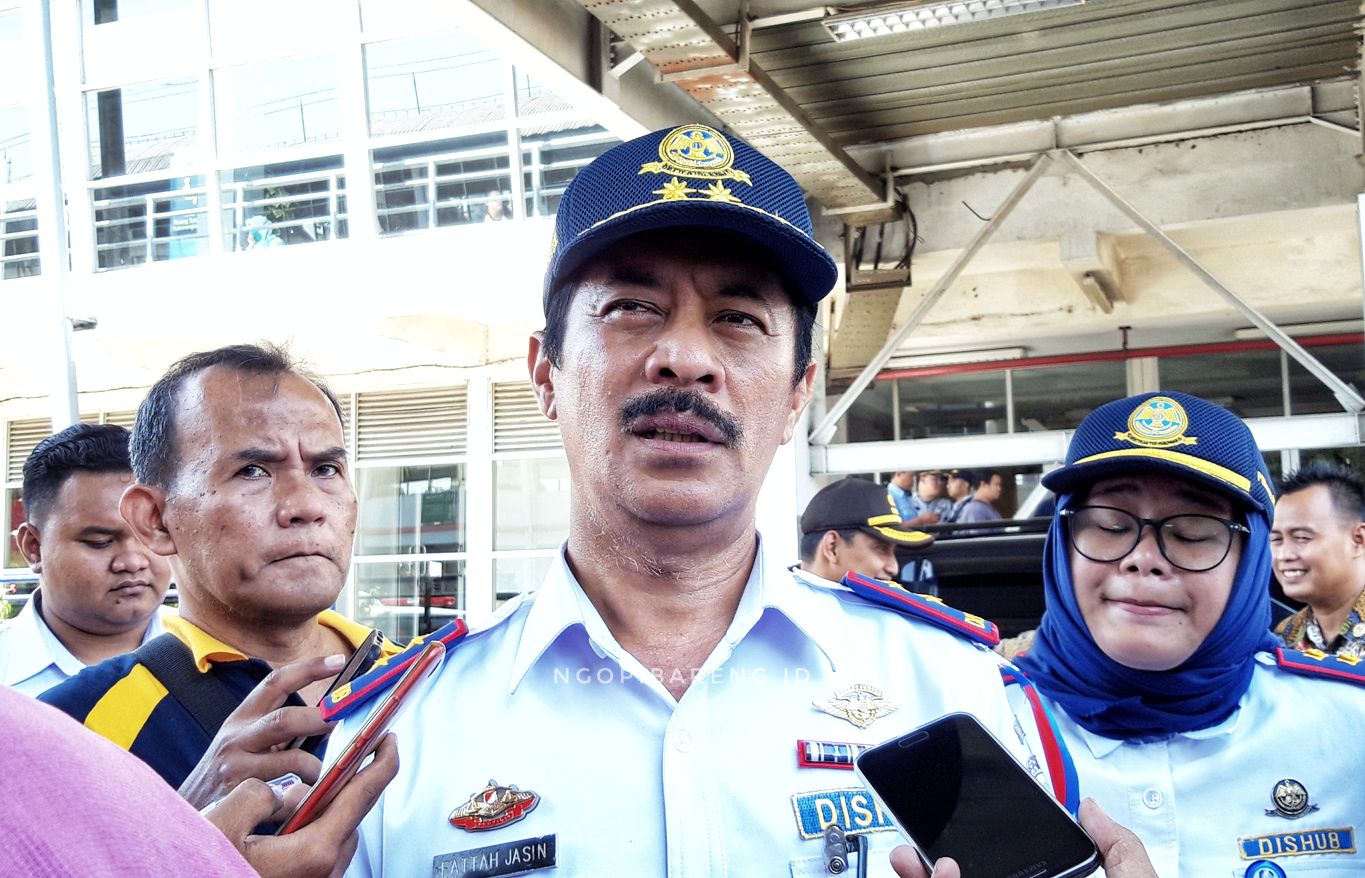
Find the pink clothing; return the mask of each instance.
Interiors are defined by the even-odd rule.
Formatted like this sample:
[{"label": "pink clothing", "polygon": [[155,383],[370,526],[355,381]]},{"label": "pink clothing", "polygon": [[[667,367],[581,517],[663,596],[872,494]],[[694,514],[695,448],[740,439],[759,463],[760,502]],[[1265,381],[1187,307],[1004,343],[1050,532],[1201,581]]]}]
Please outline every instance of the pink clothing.
[{"label": "pink clothing", "polygon": [[161,874],[193,875],[199,878],[257,878],[255,873],[224,836],[143,763],[55,709],[0,684],[0,822],[0,876],[108,878]]}]

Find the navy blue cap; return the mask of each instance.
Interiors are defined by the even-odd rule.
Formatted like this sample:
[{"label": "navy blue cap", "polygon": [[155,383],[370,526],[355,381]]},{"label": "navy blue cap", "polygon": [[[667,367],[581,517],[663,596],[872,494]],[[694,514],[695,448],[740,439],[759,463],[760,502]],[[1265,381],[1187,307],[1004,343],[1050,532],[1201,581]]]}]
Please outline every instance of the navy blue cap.
[{"label": "navy blue cap", "polygon": [[767,251],[797,293],[813,304],[828,295],[838,276],[833,257],[814,239],[812,224],[801,188],[788,172],[744,142],[703,125],[693,124],[654,132],[611,148],[577,173],[558,205],[552,254],[543,289],[545,298],[603,249],[628,236],[659,229],[690,228],[725,231],[741,236]]},{"label": "navy blue cap", "polygon": [[1222,407],[1192,395],[1168,390],[1136,395],[1100,406],[1087,416],[1078,427],[1069,446],[1065,466],[1044,475],[1043,485],[1056,493],[1071,493],[1102,478],[1134,472],[1159,472],[1199,482],[1273,517],[1275,499],[1269,473],[1253,436],[1242,420]]}]

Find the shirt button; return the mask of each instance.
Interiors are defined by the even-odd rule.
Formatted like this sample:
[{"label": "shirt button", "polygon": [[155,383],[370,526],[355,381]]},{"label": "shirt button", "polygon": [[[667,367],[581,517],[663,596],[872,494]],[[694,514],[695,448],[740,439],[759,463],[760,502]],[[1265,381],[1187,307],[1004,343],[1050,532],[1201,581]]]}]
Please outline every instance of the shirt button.
[{"label": "shirt button", "polygon": [[1143,794],[1142,801],[1149,809],[1155,809],[1161,806],[1164,800],[1164,795],[1159,789],[1153,788],[1149,788]]},{"label": "shirt button", "polygon": [[687,729],[680,729],[675,732],[673,739],[674,748],[679,752],[686,753],[691,749],[692,741],[692,735]]}]

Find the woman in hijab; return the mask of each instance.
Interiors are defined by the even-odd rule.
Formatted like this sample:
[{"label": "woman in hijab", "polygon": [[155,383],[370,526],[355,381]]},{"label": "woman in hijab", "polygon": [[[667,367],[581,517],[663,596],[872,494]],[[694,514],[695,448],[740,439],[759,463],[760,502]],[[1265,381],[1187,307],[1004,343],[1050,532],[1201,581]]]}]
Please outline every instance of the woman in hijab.
[{"label": "woman in hijab", "polygon": [[1034,643],[1018,663],[1043,695],[1073,760],[1080,795],[1093,798],[1117,821],[1138,834],[1161,878],[1343,878],[1365,874],[1365,856],[1356,845],[1365,817],[1365,750],[1358,737],[1365,724],[1365,663],[1357,667],[1330,657],[1279,651],[1269,630],[1271,558],[1267,535],[1275,503],[1269,475],[1247,425],[1219,406],[1183,393],[1158,391],[1112,402],[1091,413],[1076,430],[1065,465],[1042,480],[1058,497],[1044,555],[1046,612]]}]

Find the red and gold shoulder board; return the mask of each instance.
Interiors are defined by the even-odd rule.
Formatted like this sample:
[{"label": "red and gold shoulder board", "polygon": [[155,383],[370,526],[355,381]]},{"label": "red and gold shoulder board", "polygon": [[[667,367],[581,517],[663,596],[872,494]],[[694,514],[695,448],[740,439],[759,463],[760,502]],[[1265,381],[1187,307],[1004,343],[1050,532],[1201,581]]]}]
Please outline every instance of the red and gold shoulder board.
[{"label": "red and gold shoulder board", "polygon": [[367,703],[376,695],[383,692],[399,680],[407,669],[416,659],[426,644],[435,641],[444,642],[447,652],[467,634],[469,629],[463,619],[458,619],[429,634],[415,639],[401,652],[377,664],[367,672],[340,686],[324,697],[319,706],[323,719],[330,722],[345,718]]},{"label": "red and gold shoulder board", "polygon": [[842,584],[863,598],[910,617],[919,619],[989,647],[995,646],[1000,640],[1000,631],[994,623],[979,616],[952,608],[935,596],[913,593],[891,582],[874,579],[851,571],[842,579]]},{"label": "red and gold shoulder board", "polygon": [[1331,655],[1315,648],[1301,651],[1278,647],[1274,650],[1278,666],[1283,670],[1308,676],[1325,677],[1365,686],[1365,661],[1357,657]]}]

